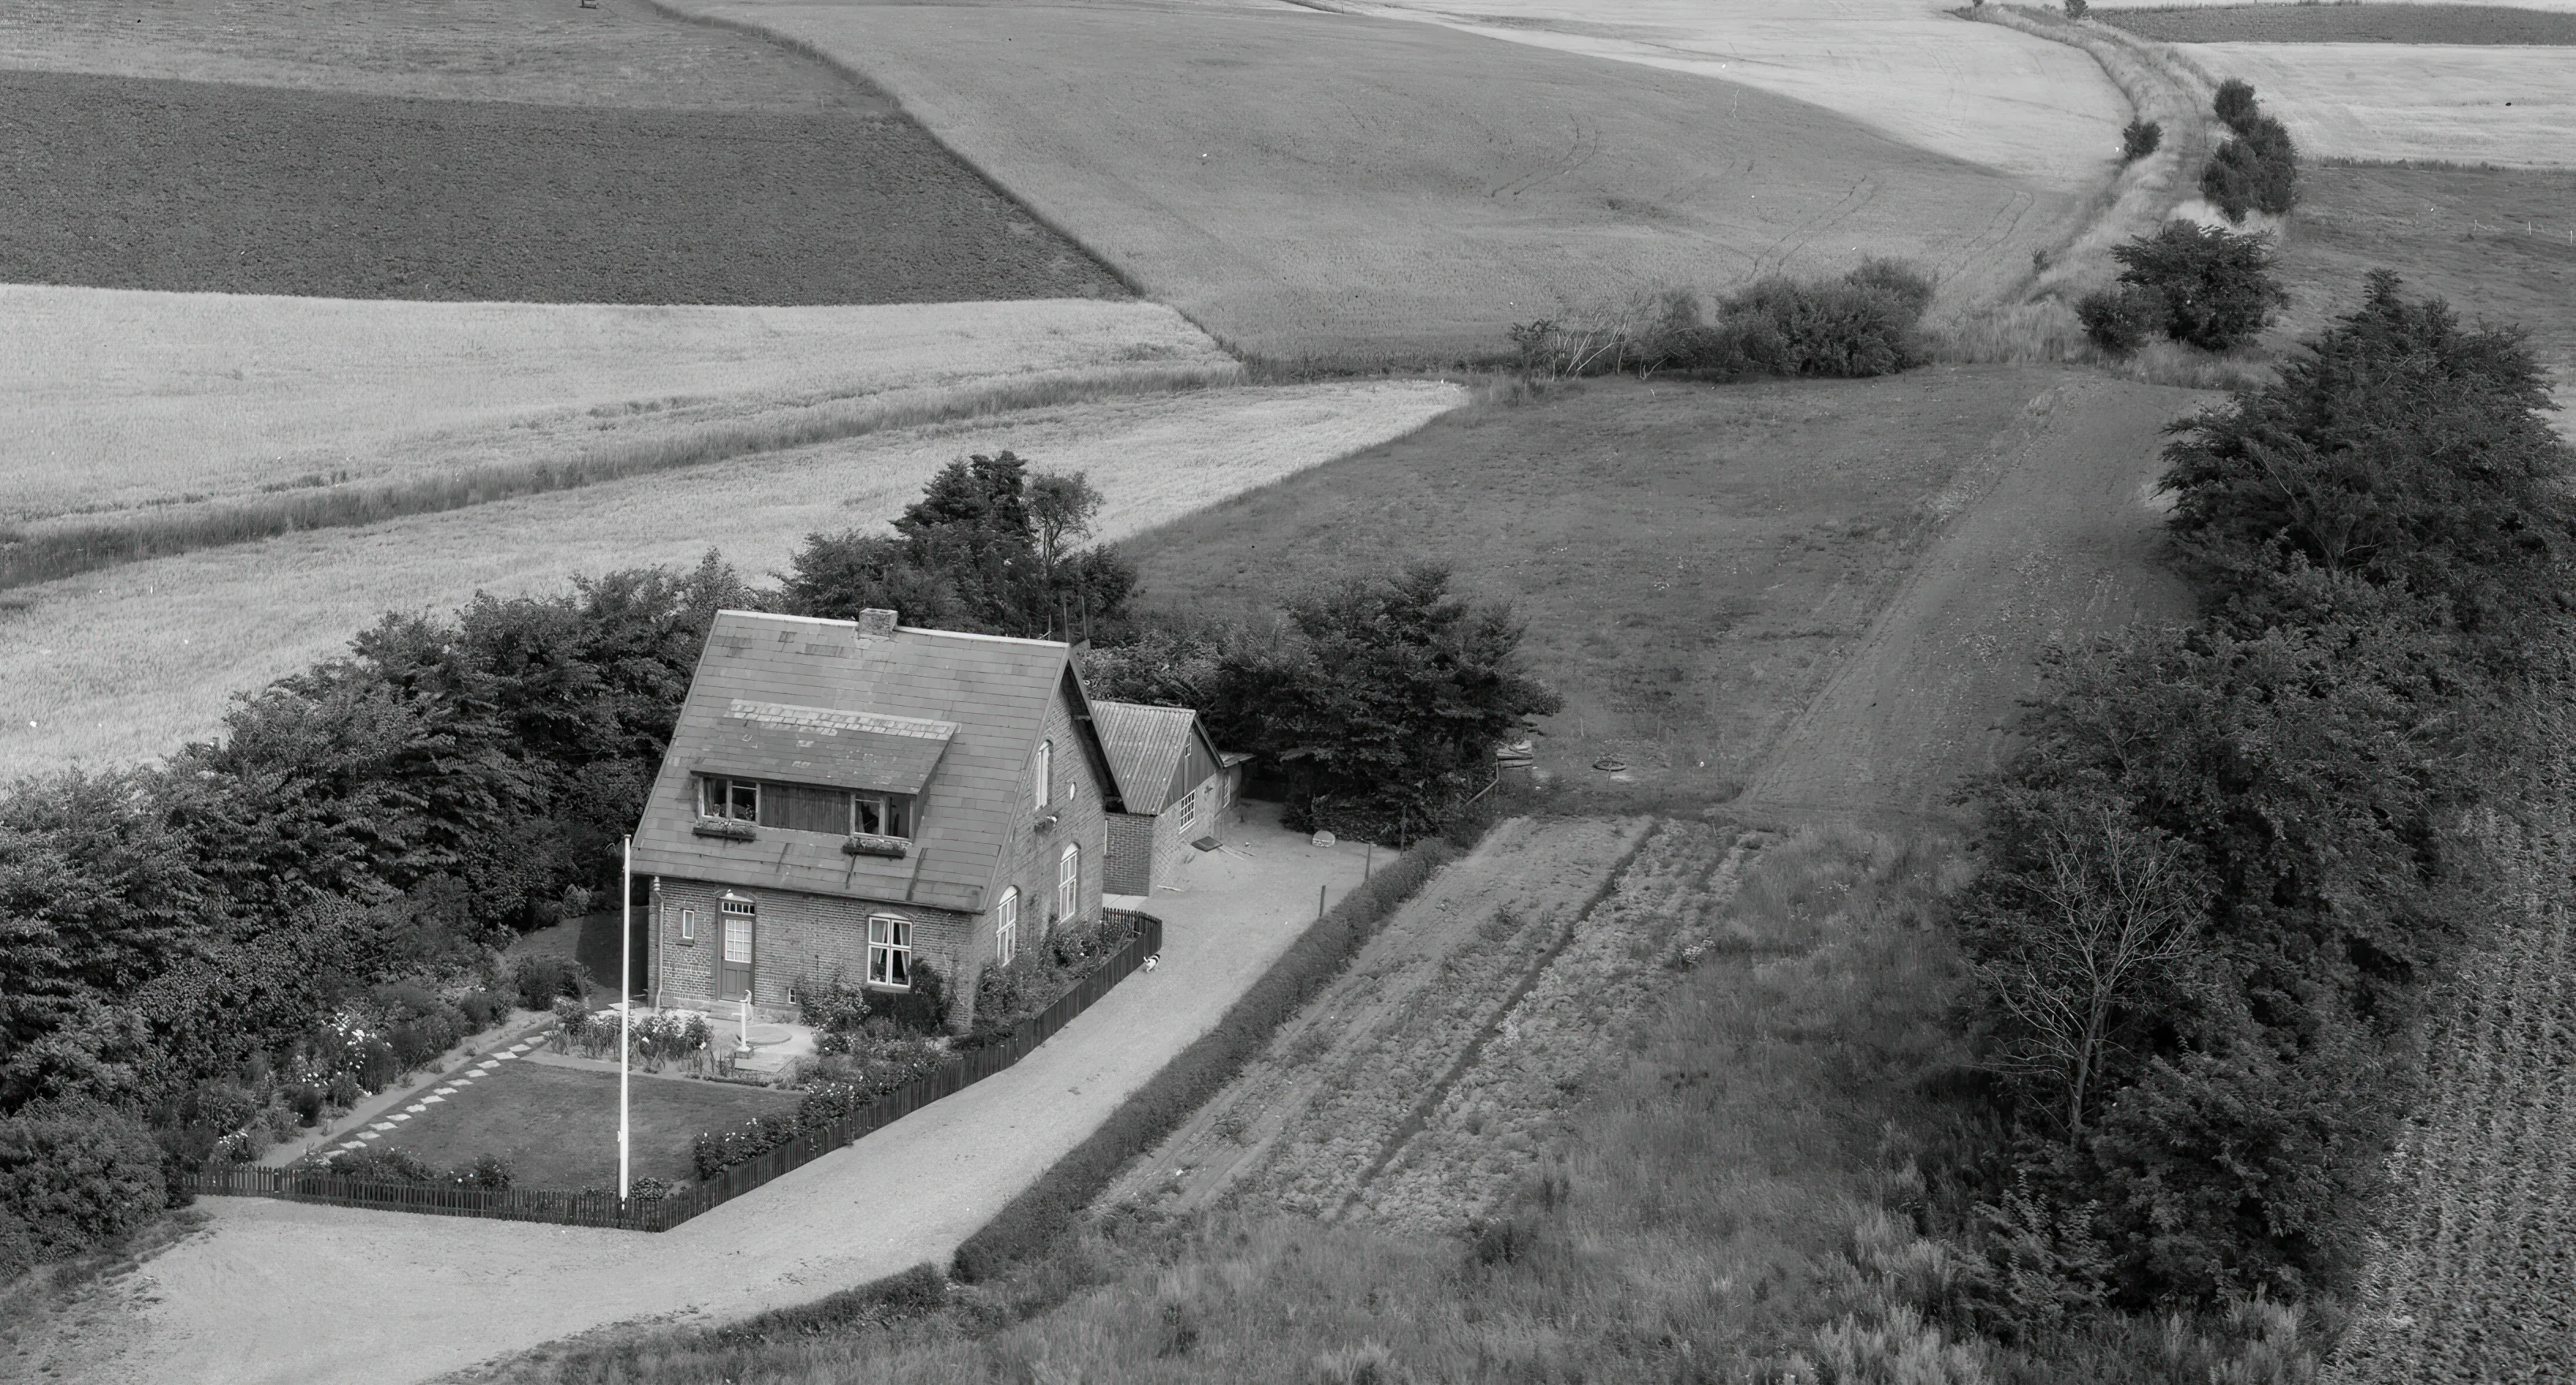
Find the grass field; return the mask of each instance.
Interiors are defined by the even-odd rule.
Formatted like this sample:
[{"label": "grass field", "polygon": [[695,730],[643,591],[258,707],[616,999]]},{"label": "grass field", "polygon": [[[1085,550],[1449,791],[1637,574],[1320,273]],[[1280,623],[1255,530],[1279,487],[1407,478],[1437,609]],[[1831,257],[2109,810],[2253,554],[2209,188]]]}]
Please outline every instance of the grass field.
[{"label": "grass field", "polygon": [[1918,0],[1798,0],[1760,5],[1710,4],[1697,0],[1362,0],[1334,7],[1460,26],[1484,36],[1684,72],[1794,97],[1861,121],[1892,138],[2074,190],[2095,183],[2108,166],[2130,111],[2119,92],[2085,53],[2038,37],[1991,26],[1970,26]]},{"label": "grass field", "polygon": [[892,101],[821,62],[755,35],[677,21],[642,0],[600,0],[596,6],[516,0],[406,0],[399,4],[345,5],[326,0],[126,0],[108,7],[81,0],[7,0],[0,8],[0,68],[178,79],[400,96],[656,109],[791,110],[887,114]]},{"label": "grass field", "polygon": [[1424,24],[1294,9],[1103,5],[827,6],[687,0],[693,10],[763,24],[846,61],[900,99],[925,125],[1036,210],[1229,344],[1269,357],[1448,359],[1504,352],[1507,327],[1607,295],[1667,282],[1726,287],[1763,272],[1838,270],[1871,253],[1911,258],[1944,276],[1946,293],[1972,296],[2027,275],[2033,249],[2069,234],[2081,199],[2068,192],[1898,142],[1816,106],[1683,73],[1511,44]]},{"label": "grass field", "polygon": [[905,118],[826,111],[678,111],[454,101],[59,73],[0,72],[0,160],[11,168],[16,212],[0,225],[0,281],[363,298],[713,304],[891,303],[1123,295],[1114,276],[1016,206]]},{"label": "grass field", "polygon": [[333,654],[383,610],[451,609],[482,589],[504,594],[561,589],[565,577],[651,563],[691,564],[713,547],[755,581],[780,568],[808,532],[885,524],[940,465],[969,452],[1015,449],[1040,470],[1085,471],[1108,498],[1103,533],[1116,538],[1408,432],[1463,400],[1462,388],[1428,381],[1231,389],[1063,406],[889,433],[358,528],[326,530],[135,564],[9,593],[17,609],[0,613],[0,780],[78,760],[94,763],[148,759],[215,731],[228,697]]},{"label": "grass field", "polygon": [[2217,77],[2236,77],[2254,85],[2267,111],[2286,124],[2304,157],[2367,160],[2436,160],[2520,167],[2576,167],[2576,56],[2563,47],[2361,43],[2198,43],[2180,47],[2186,58]]},{"label": "grass field", "polygon": [[[1946,504],[1940,493],[2060,377],[2047,369],[1939,369],[1877,381],[1712,388],[1603,380],[1532,406],[1467,410],[1407,438],[1221,504],[1130,543],[1153,603],[1176,611],[1259,617],[1285,593],[1339,575],[1421,559],[1452,563],[1465,591],[1515,604],[1534,669],[1568,699],[1535,749],[1580,805],[1726,800],[1840,656],[1860,640]],[[1628,765],[1620,781],[1590,767],[1610,755]]]},{"label": "grass field", "polygon": [[[616,1076],[520,1061],[505,1063],[384,1135],[373,1147],[405,1151],[440,1169],[469,1164],[487,1153],[510,1161],[516,1188],[569,1191],[616,1187],[618,1117]],[[695,1180],[691,1142],[701,1132],[793,1109],[797,1099],[790,1094],[736,1084],[661,1078],[629,1080],[631,1174],[671,1182]],[[453,1083],[423,1084],[417,1097]]]},{"label": "grass field", "polygon": [[2319,330],[2333,313],[2349,311],[2359,302],[2366,272],[2381,266],[2399,271],[2413,290],[2441,295],[2466,316],[2522,326],[2531,333],[2534,350],[2570,384],[2576,384],[2576,172],[2347,164],[2302,169],[2302,208],[2289,222],[2280,257],[2281,273],[2295,300],[2278,331],[2296,335]]},{"label": "grass field", "polygon": [[2576,43],[2576,12],[2555,13],[2528,8],[2470,4],[2346,4],[2270,4],[2217,7],[2106,11],[2106,21],[2150,39],[2179,43],[2352,43],[2558,45]]},{"label": "grass field", "polygon": [[1105,376],[1191,366],[1221,375],[1231,364],[1205,335],[1160,304],[1084,300],[787,308],[430,303],[155,293],[0,285],[0,432],[0,523],[240,500],[321,481],[356,488],[481,465],[535,460],[800,409],[913,399],[1025,377],[1084,370]]}]

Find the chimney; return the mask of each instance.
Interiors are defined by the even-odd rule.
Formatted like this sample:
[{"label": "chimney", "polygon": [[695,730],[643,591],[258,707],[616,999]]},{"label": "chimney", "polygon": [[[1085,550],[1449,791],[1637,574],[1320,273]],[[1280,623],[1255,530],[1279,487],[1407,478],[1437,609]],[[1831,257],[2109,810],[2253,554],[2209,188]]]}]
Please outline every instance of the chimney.
[{"label": "chimney", "polygon": [[858,636],[863,639],[875,639],[890,638],[896,629],[898,613],[891,609],[869,608],[861,611],[856,623]]}]

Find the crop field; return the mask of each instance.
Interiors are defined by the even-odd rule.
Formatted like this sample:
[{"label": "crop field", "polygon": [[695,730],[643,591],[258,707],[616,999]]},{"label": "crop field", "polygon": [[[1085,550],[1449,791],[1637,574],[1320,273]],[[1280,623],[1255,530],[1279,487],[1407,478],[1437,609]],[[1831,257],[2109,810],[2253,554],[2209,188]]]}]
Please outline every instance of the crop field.
[{"label": "crop field", "polygon": [[83,0],[9,0],[0,9],[0,68],[189,80],[392,96],[658,109],[796,110],[888,114],[891,100],[827,65],[756,35],[671,20],[644,0],[602,0],[594,7],[513,0],[406,0],[402,4],[347,5],[325,0],[127,0],[104,6]]},{"label": "crop field", "polygon": [[[2422,1085],[2424,1099],[2390,1162],[2397,1212],[2375,1247],[2354,1324],[2323,1378],[2333,1385],[2442,1385],[2500,1380],[2547,1381],[2576,1375],[2576,1235],[2576,995],[2576,927],[2570,881],[2576,878],[2576,795],[2561,762],[2535,764],[2516,816],[2490,812],[2481,832],[2498,872],[2492,932],[2427,1011],[2436,1018]],[[2560,744],[2575,729],[2562,688],[2556,710]]]},{"label": "crop field", "polygon": [[687,0],[694,11],[758,23],[840,58],[898,98],[909,113],[1044,217],[1230,345],[1273,358],[1449,360],[1504,352],[1509,325],[1665,282],[1723,288],[1764,272],[1838,270],[1872,253],[1911,259],[1942,276],[1945,294],[1970,299],[2019,283],[2035,250],[2069,236],[2085,199],[2075,192],[1900,142],[1814,105],[1685,73],[1507,43],[1426,24],[1292,8],[798,5]]},{"label": "crop field", "polygon": [[0,159],[12,169],[13,213],[0,227],[0,281],[149,289],[376,298],[704,304],[884,303],[1123,295],[1113,275],[1019,209],[907,119],[826,111],[673,111],[440,100],[47,72],[0,72]]},{"label": "crop field", "polygon": [[247,498],[320,481],[344,487],[624,444],[632,436],[827,405],[906,400],[1029,377],[1088,371],[1104,378],[1183,366],[1221,377],[1232,365],[1207,337],[1170,309],[1146,302],[1082,300],[783,308],[424,303],[0,286],[0,433],[0,522]]},{"label": "crop field", "polygon": [[2215,76],[2241,78],[2256,87],[2266,110],[2286,124],[2306,159],[2427,160],[2519,167],[2576,167],[2576,56],[2563,47],[2374,43],[2202,43],[2179,46],[2186,58]]},{"label": "crop field", "polygon": [[2330,315],[2358,304],[2365,274],[2374,267],[2398,270],[2413,290],[2441,295],[2466,317],[2526,328],[2536,353],[2567,382],[2576,385],[2576,171],[2332,164],[2302,169],[2302,204],[2287,227],[2280,254],[2280,273],[2295,299],[2279,330],[2289,334],[2315,331]]},{"label": "crop field", "polygon": [[2576,11],[2556,13],[2531,8],[2467,4],[2272,4],[2105,12],[2106,21],[2147,38],[2176,43],[2347,43],[2559,45],[2576,43]]},{"label": "crop field", "polygon": [[2093,60],[2078,49],[1999,26],[1967,24],[1917,0],[1807,0],[1761,5],[1722,5],[1689,0],[1360,0],[1333,6],[1367,14],[1428,20],[1494,38],[1702,76],[1793,97],[1859,120],[1891,138],[2072,189],[2095,182],[2108,168],[2130,109]]},{"label": "crop field", "polygon": [[[2205,9],[2286,8],[2293,5],[2305,5],[2309,0],[2284,0],[2278,5],[2247,6],[2246,0],[2104,0],[2091,6],[2094,11],[2122,11],[2124,23],[2126,13]],[[2449,0],[2419,0],[2418,8],[2457,8],[2475,10],[2498,8],[2555,13],[2576,13],[2576,0],[2521,0],[2509,7],[2497,7],[2484,0],[2463,0],[2456,4]],[[2387,6],[2371,5],[2366,8],[2391,8]]]},{"label": "crop field", "polygon": [[1464,400],[1462,388],[1429,381],[1214,390],[1056,407],[872,436],[359,528],[320,531],[135,564],[9,593],[16,610],[0,614],[0,779],[70,763],[145,760],[215,731],[227,698],[333,654],[384,610],[452,609],[481,590],[503,595],[559,589],[567,576],[653,563],[691,564],[714,548],[755,582],[780,569],[807,533],[885,524],[939,466],[970,452],[1015,449],[1040,470],[1084,471],[1107,496],[1102,534],[1116,539],[1409,432]]}]

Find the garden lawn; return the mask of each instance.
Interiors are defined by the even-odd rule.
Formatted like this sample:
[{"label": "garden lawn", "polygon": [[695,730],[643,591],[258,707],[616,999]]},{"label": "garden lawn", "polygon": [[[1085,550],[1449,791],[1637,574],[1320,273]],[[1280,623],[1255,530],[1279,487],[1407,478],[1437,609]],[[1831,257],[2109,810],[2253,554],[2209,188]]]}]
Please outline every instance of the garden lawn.
[{"label": "garden lawn", "polygon": [[[370,1144],[405,1151],[441,1169],[469,1163],[486,1154],[500,1155],[513,1165],[515,1187],[536,1190],[614,1189],[617,1169],[618,1083],[615,1075],[557,1067],[521,1060],[507,1062]],[[691,1148],[697,1134],[764,1115],[793,1112],[799,1098],[787,1093],[736,1084],[637,1075],[629,1080],[632,1175],[672,1182],[694,1179]],[[415,1091],[426,1096],[449,1081],[425,1082]]]}]

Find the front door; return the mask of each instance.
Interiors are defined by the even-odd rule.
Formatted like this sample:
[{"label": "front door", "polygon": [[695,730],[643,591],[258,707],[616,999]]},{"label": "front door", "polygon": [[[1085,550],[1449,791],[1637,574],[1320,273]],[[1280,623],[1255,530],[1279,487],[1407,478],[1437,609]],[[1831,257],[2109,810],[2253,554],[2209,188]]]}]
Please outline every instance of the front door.
[{"label": "front door", "polygon": [[721,907],[722,929],[718,995],[720,999],[734,1001],[749,998],[752,994],[756,945],[756,917],[754,904],[727,900]]}]

